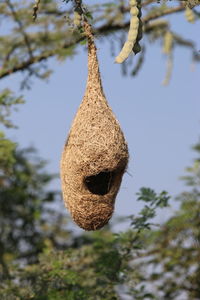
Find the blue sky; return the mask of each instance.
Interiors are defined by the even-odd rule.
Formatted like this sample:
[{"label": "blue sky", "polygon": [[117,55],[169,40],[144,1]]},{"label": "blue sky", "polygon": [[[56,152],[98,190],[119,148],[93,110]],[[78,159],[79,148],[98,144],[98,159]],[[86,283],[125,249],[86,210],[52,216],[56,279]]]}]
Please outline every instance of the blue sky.
[{"label": "blue sky", "polygon": [[[124,177],[120,191],[116,201],[115,215],[129,215],[138,211],[135,194],[142,186],[151,187],[157,191],[166,190],[172,195],[176,195],[183,190],[184,184],[178,178],[184,174],[184,168],[191,164],[195,154],[191,151],[191,146],[196,143],[200,134],[200,98],[199,94],[200,80],[200,65],[196,65],[195,71],[191,71],[191,52],[183,48],[175,51],[174,68],[170,84],[166,87],[161,84],[165,76],[166,58],[161,52],[159,44],[153,45],[148,44],[145,63],[142,69],[137,77],[122,77],[120,66],[114,63],[114,58],[110,54],[109,42],[97,41],[98,54],[104,90],[109,103],[121,124],[129,146],[130,158],[128,172]],[[26,104],[21,106],[18,112],[13,114],[14,122],[19,126],[19,130],[10,130],[6,133],[23,147],[32,145],[37,148],[41,157],[49,160],[48,171],[59,173],[59,162],[62,149],[74,116],[83,96],[86,83],[87,69],[87,53],[84,47],[80,46],[75,57],[67,60],[63,63],[57,61],[53,58],[48,62],[54,71],[48,82],[42,82],[34,79],[31,91],[24,91]],[[174,27],[179,32],[185,32],[185,36],[193,38],[200,47],[199,34],[199,22],[194,25],[189,24],[185,21],[183,16],[176,16],[173,21]],[[8,87],[15,91],[19,94],[19,86],[22,76],[19,74],[0,81],[0,88]],[[60,183],[58,179],[52,186],[60,190]],[[160,215],[160,221],[165,217],[165,212]]]}]

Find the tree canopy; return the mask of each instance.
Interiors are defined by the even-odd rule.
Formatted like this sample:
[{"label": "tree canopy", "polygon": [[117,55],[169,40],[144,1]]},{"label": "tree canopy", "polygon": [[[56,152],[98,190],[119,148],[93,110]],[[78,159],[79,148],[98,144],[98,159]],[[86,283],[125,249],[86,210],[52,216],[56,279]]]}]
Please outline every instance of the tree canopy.
[{"label": "tree canopy", "polygon": [[[13,73],[23,71],[25,76],[21,86],[29,86],[28,80],[32,75],[43,79],[50,75],[50,71],[47,64],[48,58],[55,56],[59,60],[75,54],[75,50],[78,44],[85,42],[85,37],[81,27],[74,25],[74,13],[80,8],[80,2],[84,13],[91,21],[95,35],[97,39],[107,39],[112,45],[114,36],[116,43],[121,44],[121,38],[118,33],[128,29],[129,25],[129,8],[128,1],[108,1],[101,3],[97,1],[93,4],[75,0],[67,1],[65,5],[61,5],[62,1],[48,0],[40,1],[37,12],[37,19],[33,22],[33,3],[30,1],[17,1],[5,0],[0,5],[0,9],[2,33],[0,37],[0,50],[1,54],[0,61],[1,66],[0,75],[0,79],[9,76]],[[184,32],[181,35],[172,30],[171,21],[168,16],[179,14],[183,14],[188,22],[194,23],[198,21],[199,17],[198,7],[199,1],[163,1],[157,2],[153,0],[141,1],[143,29],[142,50],[136,65],[132,71],[132,75],[136,75],[144,59],[145,53],[144,49],[151,43],[157,41],[161,41],[163,51],[170,61],[173,59],[173,52],[176,47],[184,46],[191,49],[192,57],[193,61],[199,61],[199,53],[194,40],[188,40]]]}]

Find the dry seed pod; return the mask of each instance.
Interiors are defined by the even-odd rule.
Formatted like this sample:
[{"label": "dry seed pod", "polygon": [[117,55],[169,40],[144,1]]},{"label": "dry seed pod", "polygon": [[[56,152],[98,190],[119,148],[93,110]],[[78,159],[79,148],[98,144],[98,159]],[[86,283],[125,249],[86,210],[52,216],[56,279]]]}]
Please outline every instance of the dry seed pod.
[{"label": "dry seed pod", "polygon": [[77,26],[77,27],[81,25],[82,16],[76,11],[74,11],[74,20],[73,21],[75,26]]},{"label": "dry seed pod", "polygon": [[173,65],[173,58],[172,54],[169,54],[168,56],[167,63],[166,74],[164,79],[162,83],[162,84],[166,86],[168,85],[172,75]]},{"label": "dry seed pod", "polygon": [[171,53],[173,45],[173,36],[172,32],[168,31],[167,31],[164,36],[163,41],[163,53],[168,55],[169,54]]},{"label": "dry seed pod", "polygon": [[195,17],[194,13],[191,8],[187,7],[186,6],[185,12],[185,16],[187,21],[191,23],[194,23],[195,21]]},{"label": "dry seed pod", "polygon": [[[129,33],[128,31],[128,36],[127,40],[124,45],[121,51],[117,57],[115,58],[115,62],[120,63],[124,62],[128,57],[134,49],[134,45],[141,39],[142,35],[142,22],[140,21],[141,13],[140,9],[138,9],[137,4],[137,0],[130,0],[129,5],[130,3],[130,16],[131,14]],[[139,27],[140,28],[139,37],[138,35]],[[138,51],[134,52],[135,55]]]},{"label": "dry seed pod", "polygon": [[137,36],[136,41],[134,45],[132,50],[135,55],[140,52],[142,48],[141,47],[139,43],[139,42],[142,38],[143,34],[143,24],[141,19],[139,19],[139,24]]},{"label": "dry seed pod", "polygon": [[81,227],[86,230],[96,230],[107,224],[113,213],[115,199],[121,183],[122,177],[126,169],[128,161],[128,148],[119,124],[107,102],[102,89],[101,81],[96,53],[96,49],[91,32],[90,25],[84,21],[84,27],[88,37],[88,74],[86,90],[81,104],[74,119],[62,156],[61,163],[61,174],[63,195],[65,204],[69,210],[75,222]]}]

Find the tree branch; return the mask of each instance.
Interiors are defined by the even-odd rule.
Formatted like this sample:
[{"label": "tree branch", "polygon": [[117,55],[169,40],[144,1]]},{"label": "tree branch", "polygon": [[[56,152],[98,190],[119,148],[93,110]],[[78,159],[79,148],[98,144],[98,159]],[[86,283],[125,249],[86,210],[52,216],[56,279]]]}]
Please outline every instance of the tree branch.
[{"label": "tree branch", "polygon": [[[47,59],[56,55],[58,50],[62,49],[66,49],[77,44],[81,41],[85,39],[85,37],[81,36],[79,36],[79,37],[70,42],[66,43],[64,43],[64,45],[58,49],[51,50],[49,51],[45,51],[37,56],[31,57],[27,60],[19,63],[14,67],[9,69],[3,70],[0,73],[0,79],[4,78],[14,73],[25,70],[26,69],[32,65],[39,62],[47,60]],[[113,25],[109,23],[110,24],[103,25],[95,30],[94,29],[94,34],[97,36],[109,34],[113,32],[114,31],[116,31],[128,28],[129,24],[129,22],[127,22],[123,24],[115,24]],[[167,15],[180,12],[184,10],[185,8],[181,5],[177,7],[175,7],[169,8],[164,11],[156,13],[154,15],[150,15],[142,18],[143,24],[147,24],[148,22],[161,17]]]},{"label": "tree branch", "polygon": [[11,0],[6,0],[6,2],[8,6],[9,7],[14,19],[18,25],[22,35],[24,39],[24,41],[27,47],[30,57],[32,57],[33,56],[32,51],[28,37],[28,36],[24,30],[23,25],[20,19],[19,19],[17,14],[14,8],[14,7],[10,1]]},{"label": "tree branch", "polygon": [[84,37],[80,37],[78,38],[72,42],[66,43],[62,46],[64,47],[58,47],[60,48],[49,51],[45,51],[37,56],[31,57],[27,60],[23,62],[20,63],[14,67],[10,69],[5,70],[0,72],[0,79],[10,75],[19,71],[23,71],[33,64],[46,60],[51,57],[57,54],[60,49],[66,49],[71,47],[77,44],[84,39],[86,38]]}]

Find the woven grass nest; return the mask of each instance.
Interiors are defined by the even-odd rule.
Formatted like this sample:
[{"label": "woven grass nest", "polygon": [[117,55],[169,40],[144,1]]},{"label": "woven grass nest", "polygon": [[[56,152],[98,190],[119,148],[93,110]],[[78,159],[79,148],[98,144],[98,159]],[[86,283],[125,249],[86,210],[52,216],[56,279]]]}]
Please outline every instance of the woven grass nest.
[{"label": "woven grass nest", "polygon": [[85,94],[74,120],[62,154],[61,163],[61,175],[63,196],[65,204],[71,214],[74,221],[82,228],[86,230],[97,230],[107,224],[112,215],[114,208],[115,199],[121,183],[122,177],[126,169],[128,161],[128,148],[123,134],[120,128],[120,126],[106,100],[102,87],[95,45],[89,24],[85,23],[84,25],[88,38],[88,76]]}]

